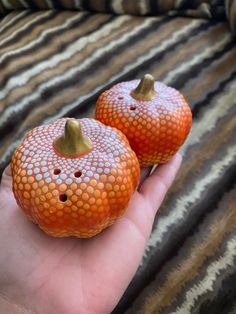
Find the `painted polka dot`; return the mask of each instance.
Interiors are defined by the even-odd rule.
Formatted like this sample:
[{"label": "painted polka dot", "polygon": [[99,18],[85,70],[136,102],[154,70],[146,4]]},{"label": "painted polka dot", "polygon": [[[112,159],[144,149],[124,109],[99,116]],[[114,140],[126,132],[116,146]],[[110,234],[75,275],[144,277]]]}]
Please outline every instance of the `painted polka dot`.
[{"label": "painted polka dot", "polygon": [[35,168],[33,172],[36,174],[37,174],[41,171],[40,170],[39,168]]},{"label": "painted polka dot", "polygon": [[68,185],[72,185],[70,184],[74,181],[70,178],[69,178],[67,179],[66,180],[66,184]]},{"label": "painted polka dot", "polygon": [[104,172],[105,174],[109,174],[110,173],[110,169],[109,168],[105,168]]},{"label": "painted polka dot", "polygon": [[89,186],[87,188],[87,192],[91,193],[91,195],[94,191],[93,187]]},{"label": "painted polka dot", "polygon": [[38,180],[38,181],[42,179],[42,175],[41,174],[37,174],[36,176],[36,180]]},{"label": "painted polka dot", "polygon": [[60,176],[60,179],[65,180],[67,178],[66,174],[62,173]]},{"label": "painted polka dot", "polygon": [[67,187],[67,185],[66,184],[62,184],[59,186],[59,190],[62,192],[66,191]]}]

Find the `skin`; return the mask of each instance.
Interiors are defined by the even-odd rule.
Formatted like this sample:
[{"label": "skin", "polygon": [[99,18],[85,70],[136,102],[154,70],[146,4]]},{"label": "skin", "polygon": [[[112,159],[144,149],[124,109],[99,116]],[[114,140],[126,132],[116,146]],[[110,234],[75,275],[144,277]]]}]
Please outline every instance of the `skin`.
[{"label": "skin", "polygon": [[54,238],[48,236],[26,218],[19,209],[12,194],[11,185],[12,180],[9,167],[4,172],[0,189],[0,309],[0,313],[25,313],[60,314],[64,313],[71,314],[95,314],[110,313],[119,301],[136,272],[143,254],[145,246],[150,235],[155,215],[175,177],[181,163],[181,157],[178,153],[167,163],[157,168],[151,175],[147,177],[147,170],[142,170],[142,180],[138,190],[133,194],[127,213],[113,225],[94,238],[88,239],[66,238]]}]

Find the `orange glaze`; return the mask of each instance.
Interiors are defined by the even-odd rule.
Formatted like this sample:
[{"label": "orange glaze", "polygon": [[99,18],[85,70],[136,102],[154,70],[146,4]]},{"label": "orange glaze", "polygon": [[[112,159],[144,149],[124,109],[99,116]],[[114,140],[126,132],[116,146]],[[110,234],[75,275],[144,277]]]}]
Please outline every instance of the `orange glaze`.
[{"label": "orange glaze", "polygon": [[60,119],[48,125],[38,127],[29,132],[22,143],[14,152],[11,165],[13,177],[13,191],[18,204],[29,218],[48,234],[59,237],[67,236],[90,237],[95,235],[110,225],[125,212],[129,201],[139,182],[140,171],[137,157],[130,147],[127,139],[121,132],[92,119],[81,119],[80,123],[83,134],[89,137],[93,145],[92,151],[76,158],[62,157],[55,152],[53,142],[63,133],[66,119]]},{"label": "orange glaze", "polygon": [[115,127],[124,133],[127,137],[140,162],[140,166],[145,167],[155,164],[161,164],[167,162],[177,151],[184,142],[190,130],[192,123],[192,116],[191,111],[184,97],[176,90],[160,82],[155,82],[154,87],[157,94],[152,100],[135,99],[130,93],[137,87],[139,80],[128,81],[117,84],[110,89],[101,94],[96,104],[96,119],[107,125]]}]

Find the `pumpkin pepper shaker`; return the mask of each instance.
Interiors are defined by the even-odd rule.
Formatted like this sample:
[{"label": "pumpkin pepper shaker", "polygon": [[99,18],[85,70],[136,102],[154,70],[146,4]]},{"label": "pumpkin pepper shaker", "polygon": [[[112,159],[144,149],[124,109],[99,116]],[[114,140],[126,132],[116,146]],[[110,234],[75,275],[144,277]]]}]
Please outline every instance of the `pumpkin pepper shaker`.
[{"label": "pumpkin pepper shaker", "polygon": [[114,128],[108,127],[93,119],[70,119],[64,118],[47,125],[40,126],[30,131],[25,137],[23,142],[14,152],[11,165],[13,178],[13,191],[18,204],[29,218],[49,235],[60,237],[66,236],[91,237],[112,224],[123,214],[128,205],[130,199],[138,184],[140,175],[139,163],[135,154],[130,147],[127,138],[119,131]]},{"label": "pumpkin pepper shaker", "polygon": [[155,164],[161,164],[167,162],[177,151],[184,142],[190,130],[192,123],[192,116],[190,108],[182,95],[176,90],[160,82],[155,82],[153,77],[149,73],[143,77],[141,81],[135,80],[119,83],[101,94],[96,103],[96,119],[107,125],[115,127],[124,133],[127,137],[132,148],[136,153],[141,166],[146,167]]}]

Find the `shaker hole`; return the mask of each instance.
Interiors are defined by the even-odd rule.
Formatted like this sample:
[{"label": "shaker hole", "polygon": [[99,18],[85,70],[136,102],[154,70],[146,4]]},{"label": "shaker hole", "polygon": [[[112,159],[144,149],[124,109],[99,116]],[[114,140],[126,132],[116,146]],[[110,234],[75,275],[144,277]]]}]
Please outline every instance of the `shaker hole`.
[{"label": "shaker hole", "polygon": [[57,175],[61,173],[61,170],[59,169],[54,169],[54,174]]},{"label": "shaker hole", "polygon": [[66,202],[67,200],[67,195],[65,194],[61,194],[60,193],[59,198],[61,202]]},{"label": "shaker hole", "polygon": [[81,176],[82,174],[82,172],[80,171],[78,171],[74,173],[74,176],[77,178]]}]

